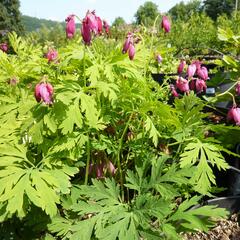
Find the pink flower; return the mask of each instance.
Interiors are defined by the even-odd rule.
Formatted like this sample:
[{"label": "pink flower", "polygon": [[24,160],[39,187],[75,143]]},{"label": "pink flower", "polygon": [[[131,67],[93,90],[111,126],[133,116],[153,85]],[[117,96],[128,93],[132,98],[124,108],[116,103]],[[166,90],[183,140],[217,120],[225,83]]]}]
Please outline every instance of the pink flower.
[{"label": "pink flower", "polygon": [[134,59],[135,53],[135,48],[133,44],[134,43],[130,43],[130,45],[128,51],[129,59],[132,60]]},{"label": "pink flower", "polygon": [[202,79],[205,81],[209,78],[208,76],[208,72],[207,68],[203,66],[204,67],[199,68],[197,71],[197,75]]},{"label": "pink flower", "polygon": [[123,46],[122,53],[125,54],[128,50],[131,42],[132,44],[133,42],[133,40],[132,33],[129,32],[127,36]]},{"label": "pink flower", "polygon": [[195,64],[192,64],[188,66],[187,71],[188,78],[192,78],[195,74],[197,68]]},{"label": "pink flower", "polygon": [[83,40],[85,43],[85,44],[89,45],[91,42],[92,37],[91,36],[91,30],[88,24],[87,25],[87,21],[84,19],[82,22],[81,33]]},{"label": "pink flower", "polygon": [[239,126],[240,124],[240,108],[238,108],[234,106],[229,110],[227,117],[228,120],[230,121],[234,121],[236,124],[237,125]]},{"label": "pink flower", "polygon": [[200,92],[206,91],[207,85],[206,87],[206,82],[205,81],[201,79],[197,79],[196,82],[196,89],[197,93],[202,93]]},{"label": "pink flower", "polygon": [[8,47],[7,43],[1,43],[0,46],[0,50],[6,53],[8,51]]},{"label": "pink flower", "polygon": [[173,84],[171,84],[170,87],[171,93],[173,97],[179,97],[179,95],[176,90]]},{"label": "pink flower", "polygon": [[48,60],[48,62],[54,62],[56,59],[57,61],[58,53],[56,50],[52,49],[50,49],[46,54],[45,56]]},{"label": "pink flower", "polygon": [[170,28],[171,28],[170,22],[167,16],[163,16],[161,25],[164,30],[166,33],[170,32]]},{"label": "pink flower", "polygon": [[104,178],[104,173],[108,172],[111,176],[114,176],[116,172],[116,171],[115,167],[111,161],[106,162],[107,161],[102,162],[93,164],[91,163],[89,167],[89,174],[92,174],[95,169],[95,172],[97,179],[101,179]]},{"label": "pink flower", "polygon": [[53,88],[51,84],[50,83],[46,83],[42,82],[38,84],[37,84],[35,88],[35,97],[38,103],[39,102],[42,100],[45,104],[52,104]]},{"label": "pink flower", "polygon": [[96,34],[98,34],[99,27],[99,23],[97,18],[95,14],[95,11],[89,12],[91,11],[88,11],[84,20],[86,21],[86,23],[88,26],[90,30],[91,31],[92,31]]},{"label": "pink flower", "polygon": [[159,54],[157,54],[156,59],[158,63],[161,63],[163,59],[161,55]]},{"label": "pink flower", "polygon": [[235,89],[237,95],[240,96],[240,82],[238,82]]},{"label": "pink flower", "polygon": [[114,174],[115,176],[116,170],[112,162],[110,160],[108,163],[108,169],[109,173],[113,176]]},{"label": "pink flower", "polygon": [[108,23],[107,24],[106,20],[103,20],[103,26],[105,30],[106,34],[109,34],[109,31],[110,27]]},{"label": "pink flower", "polygon": [[100,17],[96,17],[98,24],[98,34],[101,34],[102,32],[103,26],[102,21]]},{"label": "pink flower", "polygon": [[179,65],[177,70],[178,74],[181,74],[183,71],[186,64],[185,60],[181,60],[180,64]]},{"label": "pink flower", "polygon": [[104,177],[104,165],[106,164],[103,163],[99,163],[101,164],[96,164],[96,177],[99,179]]},{"label": "pink flower", "polygon": [[66,23],[66,34],[67,38],[71,39],[72,37],[73,39],[76,29],[76,27],[74,17],[76,16],[72,15],[70,15],[65,19]]},{"label": "pink flower", "polygon": [[189,92],[189,84],[188,80],[185,79],[181,77],[180,76],[176,82],[176,85],[177,89],[178,89],[182,92]]},{"label": "pink flower", "polygon": [[201,67],[202,62],[198,60],[195,60],[191,63],[196,65],[196,69],[199,70]]}]

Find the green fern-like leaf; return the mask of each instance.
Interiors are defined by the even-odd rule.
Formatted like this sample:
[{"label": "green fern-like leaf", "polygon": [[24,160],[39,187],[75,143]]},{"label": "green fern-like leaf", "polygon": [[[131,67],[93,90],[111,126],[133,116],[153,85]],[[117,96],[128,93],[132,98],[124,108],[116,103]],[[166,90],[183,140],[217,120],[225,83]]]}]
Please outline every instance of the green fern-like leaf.
[{"label": "green fern-like leaf", "polygon": [[211,183],[215,184],[215,177],[212,170],[210,166],[216,166],[220,169],[225,170],[228,168],[228,164],[225,162],[224,158],[216,146],[210,143],[203,143],[198,140],[197,142],[193,142],[188,144],[185,148],[183,153],[181,154],[180,165],[182,168],[193,165],[197,164],[197,170],[191,180],[196,184],[195,190],[205,195],[210,189]]}]

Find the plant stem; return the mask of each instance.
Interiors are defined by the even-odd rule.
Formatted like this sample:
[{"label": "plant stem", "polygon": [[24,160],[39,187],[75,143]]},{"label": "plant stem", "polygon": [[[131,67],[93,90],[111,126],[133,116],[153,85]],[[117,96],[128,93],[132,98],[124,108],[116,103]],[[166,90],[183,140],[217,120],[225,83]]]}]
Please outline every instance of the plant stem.
[{"label": "plant stem", "polygon": [[144,75],[146,79],[146,77],[148,68],[151,61],[152,53],[153,46],[154,36],[154,32],[157,20],[158,20],[159,16],[158,14],[154,22],[153,27],[153,31],[151,37],[150,51],[149,52],[150,54],[146,65],[145,66],[145,70]]},{"label": "plant stem", "polygon": [[123,140],[125,135],[127,131],[131,120],[133,116],[133,112],[132,112],[125,127],[121,137],[119,141],[119,144],[117,156],[117,163],[119,171],[120,177],[120,183],[122,194],[122,201],[124,201],[124,193],[123,178],[123,174],[121,166],[121,153],[123,144]]},{"label": "plant stem", "polygon": [[84,53],[83,58],[83,72],[84,86],[85,88],[87,86],[86,79],[86,70],[85,72],[86,66],[85,62],[86,52],[86,45],[84,45],[84,50],[83,55]]},{"label": "plant stem", "polygon": [[88,183],[89,168],[90,162],[90,155],[91,157],[90,152],[90,143],[89,136],[88,134],[87,147],[87,162],[86,167],[85,180],[84,184],[87,185]]}]

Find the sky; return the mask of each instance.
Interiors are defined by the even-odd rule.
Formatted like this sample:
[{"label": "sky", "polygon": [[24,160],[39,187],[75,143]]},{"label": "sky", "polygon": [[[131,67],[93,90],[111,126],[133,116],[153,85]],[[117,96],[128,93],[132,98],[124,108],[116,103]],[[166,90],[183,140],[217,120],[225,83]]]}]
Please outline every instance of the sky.
[{"label": "sky", "polygon": [[[84,17],[87,10],[96,10],[96,14],[110,23],[112,23],[116,17],[120,16],[124,18],[127,23],[131,23],[134,19],[134,15],[140,5],[144,4],[145,0],[82,0],[20,0],[21,7],[20,8],[22,14],[35,17],[48,19],[60,21],[64,21],[67,15],[72,14],[78,15],[81,19]],[[160,12],[166,12],[177,3],[178,3],[182,0],[150,0],[157,4]]]}]

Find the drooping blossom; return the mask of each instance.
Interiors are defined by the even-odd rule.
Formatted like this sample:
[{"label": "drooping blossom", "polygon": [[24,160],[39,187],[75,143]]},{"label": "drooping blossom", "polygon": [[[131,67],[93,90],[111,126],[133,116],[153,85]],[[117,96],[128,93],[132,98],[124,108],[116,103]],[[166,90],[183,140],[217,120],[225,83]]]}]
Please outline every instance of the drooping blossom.
[{"label": "drooping blossom", "polygon": [[129,32],[127,35],[126,39],[123,46],[122,53],[125,54],[128,50],[131,42],[132,44],[133,42],[133,34]]},{"label": "drooping blossom", "polygon": [[157,62],[160,64],[163,60],[162,56],[159,54],[157,54],[156,57]]},{"label": "drooping blossom", "polygon": [[46,104],[52,104],[53,98],[53,88],[51,84],[49,83],[42,82],[38,84],[37,84],[35,88],[35,97],[37,101],[38,102],[42,101]]},{"label": "drooping blossom", "polygon": [[240,82],[238,82],[235,89],[237,95],[240,96]]},{"label": "drooping blossom", "polygon": [[8,80],[8,84],[12,86],[16,86],[18,82],[18,79],[15,77],[12,78]]},{"label": "drooping blossom", "polygon": [[185,93],[189,92],[189,84],[188,80],[183,78],[184,77],[179,77],[176,82],[176,86],[177,88],[178,89],[182,92],[187,92]]},{"label": "drooping blossom", "polygon": [[88,21],[84,19],[82,22],[81,30],[81,34],[84,42],[85,42],[86,45],[90,45],[92,37],[91,36],[91,30],[87,22]]},{"label": "drooping blossom", "polygon": [[164,30],[166,33],[170,32],[171,25],[169,20],[167,16],[164,16],[162,17],[162,21],[161,25]]},{"label": "drooping blossom", "polygon": [[179,97],[179,95],[176,90],[174,85],[172,83],[170,86],[171,93],[173,97]]},{"label": "drooping blossom", "polygon": [[65,19],[66,23],[66,34],[67,38],[71,39],[72,38],[73,38],[76,31],[75,18],[74,20],[75,15],[71,14],[73,15],[70,15]]},{"label": "drooping blossom", "polygon": [[107,172],[112,176],[114,176],[116,172],[116,168],[115,167],[111,161],[106,162],[105,160],[104,162],[96,163],[95,164],[91,163],[89,167],[89,174],[95,174],[97,178],[97,179],[101,179],[104,178],[104,174]]},{"label": "drooping blossom", "polygon": [[96,16],[95,11],[90,12],[89,10],[86,14],[86,15],[82,22],[81,33],[83,40],[87,46],[88,45],[91,43],[92,38],[92,34],[93,32],[95,36],[96,35],[101,34],[103,26],[102,25],[102,21],[100,17]]},{"label": "drooping blossom", "polygon": [[98,23],[99,25],[97,17],[95,13],[95,11],[91,11],[93,12],[88,11],[85,17],[86,22],[88,26],[90,29],[90,31],[92,31],[96,34],[98,34],[99,27]]},{"label": "drooping blossom", "polygon": [[109,34],[110,27],[109,24],[105,21],[107,20],[103,20],[103,26],[105,30],[106,34]]},{"label": "drooping blossom", "polygon": [[46,54],[45,56],[48,60],[48,62],[56,62],[56,61],[58,57],[58,52],[54,49],[49,49],[49,50]]},{"label": "drooping blossom", "polygon": [[197,79],[195,84],[196,86],[196,92],[198,93],[202,93],[200,92],[206,91],[207,85],[206,87],[206,82],[202,79]]},{"label": "drooping blossom", "polygon": [[101,34],[103,29],[103,26],[102,21],[100,17],[96,17],[98,24],[98,34]]},{"label": "drooping blossom", "polygon": [[1,43],[0,46],[0,50],[6,53],[8,50],[8,44],[6,43]]},{"label": "drooping blossom", "polygon": [[205,81],[209,78],[208,76],[208,72],[207,68],[203,66],[204,67],[199,68],[197,71],[197,75],[202,79]]},{"label": "drooping blossom", "polygon": [[235,106],[233,106],[228,112],[227,119],[230,121],[234,121],[236,125],[238,125],[239,127],[240,123],[240,108],[238,108]]},{"label": "drooping blossom", "polygon": [[188,78],[191,78],[195,75],[196,71],[197,68],[195,64],[192,64],[188,66],[187,71]]},{"label": "drooping blossom", "polygon": [[134,59],[135,53],[135,48],[133,44],[134,43],[130,43],[130,45],[128,51],[129,59],[132,60]]},{"label": "drooping blossom", "polygon": [[186,64],[186,61],[185,60],[181,60],[177,70],[178,74],[182,74],[183,71]]},{"label": "drooping blossom", "polygon": [[197,70],[199,70],[201,67],[202,62],[198,60],[193,60],[195,61],[191,61],[193,62],[191,63],[195,65]]}]

